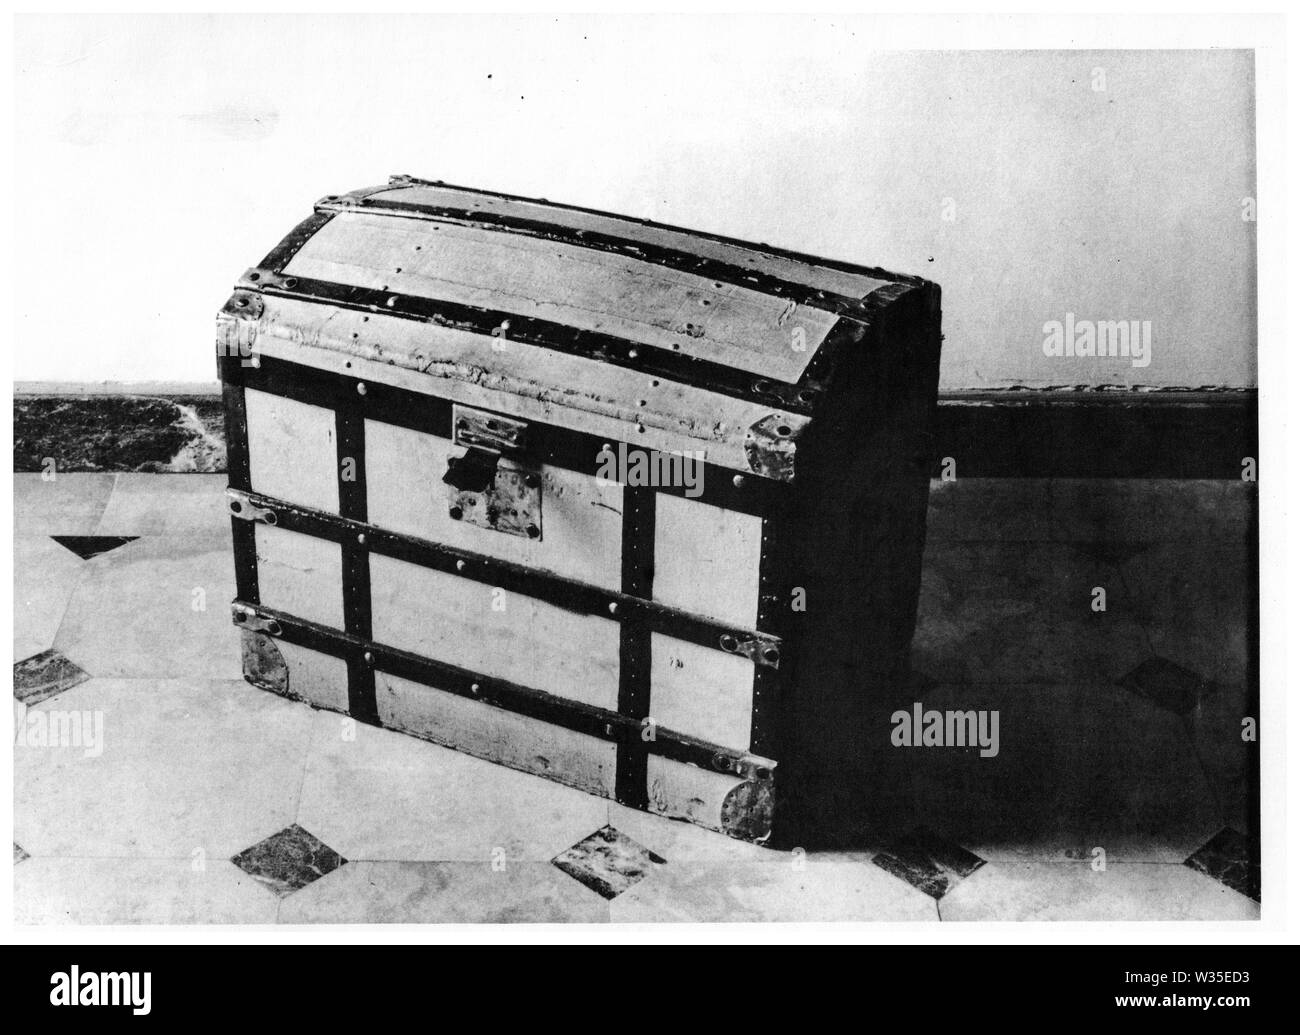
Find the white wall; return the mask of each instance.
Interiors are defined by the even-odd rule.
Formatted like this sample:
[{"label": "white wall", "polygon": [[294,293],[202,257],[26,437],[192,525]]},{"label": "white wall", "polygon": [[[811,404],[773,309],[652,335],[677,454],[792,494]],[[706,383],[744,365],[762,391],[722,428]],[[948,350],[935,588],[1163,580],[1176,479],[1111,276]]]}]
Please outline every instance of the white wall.
[{"label": "white wall", "polygon": [[[18,25],[17,298],[15,379],[203,380],[213,377],[212,320],[236,275],[255,262],[323,195],[381,182],[394,171],[612,210],[929,276],[945,291],[945,388],[1075,384],[1253,385],[1255,380],[1254,225],[1241,219],[1241,199],[1254,195],[1253,59],[1248,51],[973,52],[873,53],[867,35],[837,21],[708,19],[230,17],[22,18]],[[1123,359],[1046,358],[1042,326],[1070,311],[1082,319],[1152,321],[1153,363],[1139,370]],[[1094,90],[1095,68],[1105,69],[1105,90]]]}]

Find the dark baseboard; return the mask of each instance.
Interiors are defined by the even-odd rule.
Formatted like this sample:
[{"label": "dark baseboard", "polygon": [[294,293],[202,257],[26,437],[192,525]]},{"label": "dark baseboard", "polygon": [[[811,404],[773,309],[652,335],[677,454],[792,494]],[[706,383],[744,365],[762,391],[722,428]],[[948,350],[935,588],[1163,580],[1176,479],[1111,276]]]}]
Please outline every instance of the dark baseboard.
[{"label": "dark baseboard", "polygon": [[934,476],[941,475],[945,458],[953,459],[957,477],[1241,479],[1244,458],[1258,458],[1258,405],[1255,391],[1010,391],[941,393],[936,424]]},{"label": "dark baseboard", "polygon": [[[1241,479],[1243,459],[1258,457],[1258,405],[1255,391],[1004,391],[941,393],[936,418],[932,475],[941,477],[946,467],[958,477]],[[189,392],[170,385],[155,391],[137,385],[115,392],[110,385],[75,393],[42,384],[16,394],[14,416],[14,463],[16,472],[43,471],[51,458],[58,471],[222,472],[226,468],[219,396],[199,385]]]}]

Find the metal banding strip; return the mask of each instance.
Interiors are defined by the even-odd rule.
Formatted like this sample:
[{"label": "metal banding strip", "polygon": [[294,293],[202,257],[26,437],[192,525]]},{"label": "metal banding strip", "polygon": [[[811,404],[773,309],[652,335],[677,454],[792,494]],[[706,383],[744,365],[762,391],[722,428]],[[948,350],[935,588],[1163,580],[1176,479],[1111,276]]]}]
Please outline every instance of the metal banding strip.
[{"label": "metal banding strip", "polygon": [[[625,548],[623,592],[614,592],[528,567],[371,526],[362,522],[314,510],[263,495],[230,491],[236,524],[249,526],[260,520],[280,528],[341,544],[346,549],[359,545],[363,554],[372,552],[544,601],[580,614],[588,614],[644,627],[647,638],[651,631],[723,652],[744,653],[721,645],[729,637],[742,644],[752,643],[755,671],[779,668],[783,643],[778,637],[720,623],[649,600],[648,580],[639,584],[628,576],[629,559]],[[631,490],[642,498],[638,516],[630,529],[625,516],[624,545],[630,536],[637,544],[634,554],[653,563],[653,528],[645,529],[640,522],[654,517],[652,490]],[[768,649],[777,651],[776,661],[764,657]],[[260,518],[247,516],[258,511],[270,513]]]},{"label": "metal banding strip", "polygon": [[[273,357],[260,356],[260,367],[242,367],[237,361],[223,365],[223,377],[256,390],[330,408],[336,407],[341,399],[358,400],[365,418],[448,439],[453,437],[452,403],[442,398],[375,382],[367,382],[363,398],[357,391],[358,380]],[[705,462],[701,481],[703,502],[729,510],[761,515],[774,511],[789,494],[789,485],[758,476],[745,476],[739,486],[735,484],[735,470]],[[600,472],[600,454],[608,440],[573,430],[530,420],[528,459],[594,477]],[[685,486],[663,485],[654,487],[657,492],[685,497]],[[657,451],[646,450],[656,462]]]},{"label": "metal banding strip", "polygon": [[[624,596],[646,602],[652,597],[655,529],[655,492],[651,489],[630,487],[624,489],[623,502],[621,591]],[[642,725],[649,716],[651,700],[651,629],[644,603],[640,602],[620,627],[620,677],[618,695],[618,712]],[[647,736],[657,735],[657,731],[644,730],[638,739],[620,741],[616,765],[616,800],[625,805],[645,810],[649,806]],[[615,615],[627,605],[614,604]],[[719,636],[712,636],[715,646]]]},{"label": "metal banding strip", "polygon": [[265,269],[280,270],[290,261],[312,236],[333,218],[334,212],[317,211],[301,222],[264,257],[260,265]]},{"label": "metal banding strip", "polygon": [[[226,356],[218,358],[218,368],[221,375],[227,454],[228,485],[234,490],[246,492],[251,489],[246,408],[240,357]],[[260,599],[254,525],[232,516],[231,524],[237,596],[256,604]]]},{"label": "metal banding strip", "polygon": [[253,618],[275,623],[268,634],[287,642],[353,662],[460,696],[604,740],[620,743],[629,740],[644,744],[646,752],[716,772],[729,773],[746,780],[770,780],[777,763],[769,759],[717,745],[660,727],[653,742],[641,742],[641,723],[627,716],[435,661],[243,601],[236,601],[232,608],[238,627]]},{"label": "metal banding strip", "polygon": [[[236,287],[240,290],[259,291],[268,296],[322,303],[363,312],[375,312],[445,327],[491,338],[504,335],[517,342],[564,353],[702,388],[720,395],[747,401],[766,401],[793,414],[811,416],[822,387],[806,375],[794,386],[747,373],[729,366],[641,344],[598,332],[581,330],[559,323],[430,298],[392,293],[383,290],[295,276],[283,276],[272,268],[249,269]],[[842,320],[829,331],[827,339],[840,337]],[[865,325],[852,325],[855,332],[865,333]]]},{"label": "metal banding strip", "polygon": [[[341,518],[364,525],[367,517],[365,466],[365,425],[363,413],[355,393],[351,396],[340,396],[335,409],[338,491]],[[367,641],[372,637],[369,555],[363,534],[340,537],[342,577],[343,610],[346,632]],[[373,668],[350,656],[348,662],[349,714],[358,721],[373,725],[380,725]]]},{"label": "metal banding strip", "polygon": [[761,754],[774,754],[779,748],[781,687],[794,685],[793,667],[799,662],[792,648],[796,641],[788,636],[791,601],[786,595],[790,592],[786,544],[789,533],[784,511],[763,516],[759,570],[759,601],[756,629],[782,642],[782,663],[784,670],[778,680],[776,672],[756,666],[751,715],[751,750]]},{"label": "metal banding strip", "polygon": [[351,205],[341,201],[323,201],[316,206],[319,212],[363,211],[402,218],[459,223],[537,238],[608,253],[694,275],[718,282],[747,288],[851,319],[863,320],[864,310],[861,299],[816,289],[769,274],[672,248],[641,243],[613,235],[478,209],[438,206],[386,199],[364,198]]}]

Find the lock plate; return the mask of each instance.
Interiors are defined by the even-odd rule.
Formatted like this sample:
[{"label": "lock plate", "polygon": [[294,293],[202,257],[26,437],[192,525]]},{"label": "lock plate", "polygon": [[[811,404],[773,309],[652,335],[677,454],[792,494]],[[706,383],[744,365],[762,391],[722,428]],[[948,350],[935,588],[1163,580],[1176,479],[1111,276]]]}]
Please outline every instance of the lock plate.
[{"label": "lock plate", "polygon": [[457,404],[453,409],[454,432],[453,439],[457,445],[477,447],[500,452],[521,451],[526,448],[526,422]]},{"label": "lock plate", "polygon": [[454,520],[507,534],[540,540],[543,534],[541,475],[516,461],[502,457],[497,464],[491,486],[482,492],[461,490],[452,485],[447,485],[449,513]]}]

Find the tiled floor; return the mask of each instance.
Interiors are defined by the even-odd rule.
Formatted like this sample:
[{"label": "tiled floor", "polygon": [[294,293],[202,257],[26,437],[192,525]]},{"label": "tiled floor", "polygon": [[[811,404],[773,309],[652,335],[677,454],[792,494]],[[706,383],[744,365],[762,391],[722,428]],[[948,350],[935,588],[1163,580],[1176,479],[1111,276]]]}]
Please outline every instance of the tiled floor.
[{"label": "tiled floor", "polygon": [[885,843],[851,853],[776,852],[654,817],[451,751],[286,701],[244,684],[227,604],[234,595],[223,475],[37,474],[15,476],[15,911],[23,923],[212,923],[831,920],[1257,919],[1259,910],[1248,784],[1253,743],[1241,738],[1247,703],[1248,530],[1253,486],[1227,482],[964,481],[934,485],[916,657],[917,699],[928,709],[998,712],[999,751],[912,748],[915,823]]}]

